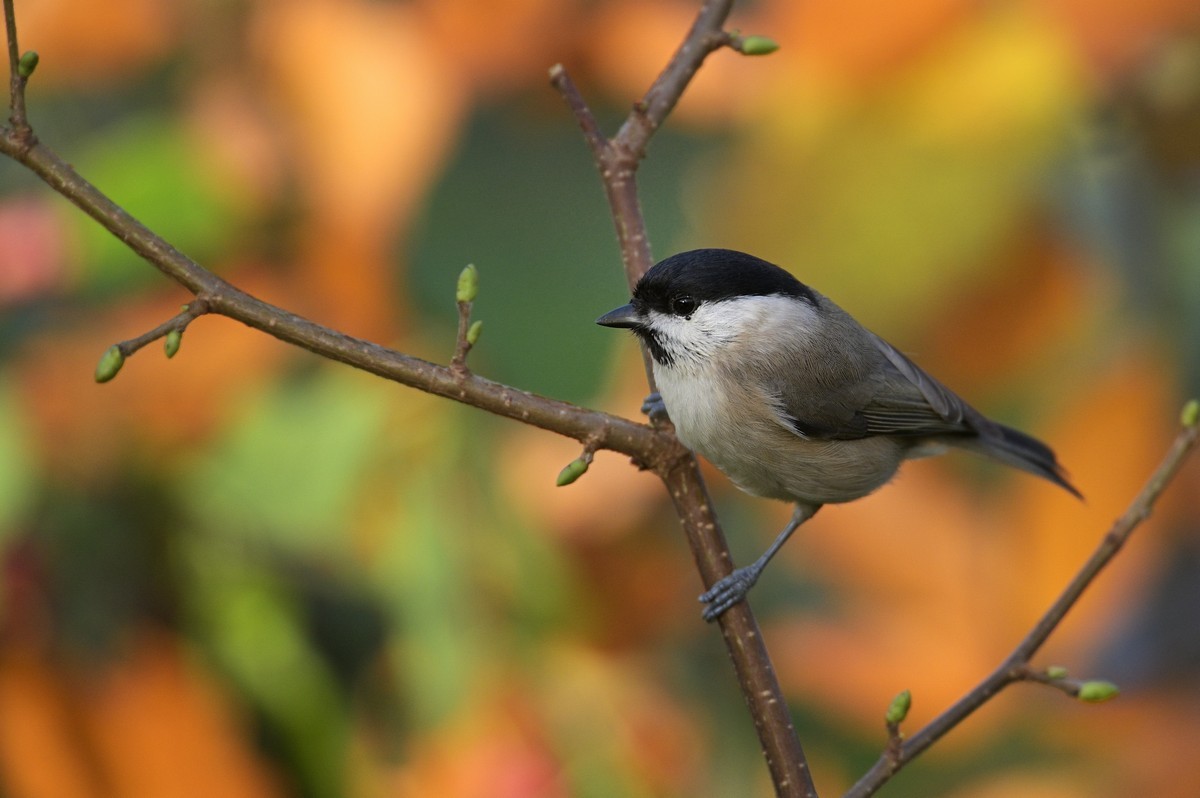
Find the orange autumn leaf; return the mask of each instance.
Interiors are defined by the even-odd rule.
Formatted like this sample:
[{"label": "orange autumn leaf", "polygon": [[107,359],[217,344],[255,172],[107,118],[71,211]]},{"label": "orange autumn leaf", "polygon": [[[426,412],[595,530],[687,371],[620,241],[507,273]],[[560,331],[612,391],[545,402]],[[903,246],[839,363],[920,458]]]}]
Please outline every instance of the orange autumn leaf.
[{"label": "orange autumn leaf", "polygon": [[0,754],[6,786],[16,798],[89,798],[112,794],[127,798],[226,796],[230,798],[275,798],[283,794],[276,779],[253,752],[252,739],[213,684],[191,665],[176,642],[159,632],[137,636],[126,657],[105,670],[84,674],[24,647],[10,647],[0,658],[0,694],[5,710],[0,716]]},{"label": "orange autumn leaf", "polygon": [[1192,0],[1144,0],[1134,3],[1123,0],[1042,0],[1040,5],[1076,39],[1078,47],[1092,64],[1099,76],[1107,79],[1129,68],[1174,29],[1195,25],[1200,18],[1200,10]]},{"label": "orange autumn leaf", "polygon": [[178,43],[180,32],[180,9],[170,0],[112,0],[100,3],[89,0],[41,0],[17,4],[20,43],[38,51],[41,56],[35,85],[65,83],[86,85],[108,82],[132,76],[145,69],[155,60],[166,57]]},{"label": "orange autumn leaf", "polygon": [[445,54],[447,66],[463,77],[477,89],[490,90],[543,81],[549,64],[561,59],[564,46],[579,29],[575,4],[558,0],[423,0],[418,4],[430,37],[437,41],[439,51]]},{"label": "orange autumn leaf", "polygon": [[390,339],[396,326],[391,247],[398,230],[406,227],[450,151],[466,107],[466,89],[415,8],[406,4],[304,0],[300,2],[264,3],[256,11],[251,44],[268,68],[268,87],[279,103],[286,141],[292,142],[306,221],[298,248],[300,254],[298,282],[321,310],[321,321],[357,335],[380,340]]},{"label": "orange autumn leaf", "polygon": [[800,4],[783,4],[787,11],[780,13],[780,21],[785,27],[778,35],[791,41],[799,59],[826,80],[858,84],[879,81],[912,64],[926,50],[937,46],[958,25],[969,18],[979,7],[965,0],[919,0],[901,3],[877,3],[870,0],[817,0]]},{"label": "orange autumn leaf", "polygon": [[502,690],[477,697],[473,711],[456,717],[415,741],[402,764],[384,776],[380,794],[400,798],[435,795],[447,798],[564,798],[569,794],[564,784],[560,765],[555,760],[531,707],[523,703],[519,695],[507,696]]},{"label": "orange autumn leaf", "polygon": [[253,753],[252,737],[213,683],[190,663],[178,643],[162,634],[142,635],[127,658],[105,675],[83,699],[85,727],[115,793],[126,798],[151,798],[167,795],[183,798],[219,795],[229,798],[272,798],[283,794],[275,778]]},{"label": "orange autumn leaf", "polygon": [[8,646],[0,650],[0,714],[0,768],[3,772],[5,791],[14,798],[100,798],[102,794],[89,759],[80,755],[77,745],[78,712],[59,674],[47,667],[45,660],[30,650]]}]

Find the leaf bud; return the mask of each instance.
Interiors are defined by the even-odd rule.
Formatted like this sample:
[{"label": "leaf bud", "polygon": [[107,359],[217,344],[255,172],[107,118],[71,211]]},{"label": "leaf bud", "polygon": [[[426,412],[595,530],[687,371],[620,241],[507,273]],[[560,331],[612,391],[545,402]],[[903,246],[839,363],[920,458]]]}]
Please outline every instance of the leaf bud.
[{"label": "leaf bud", "polygon": [[112,345],[101,357],[97,365],[94,376],[97,383],[106,383],[115,377],[123,365],[125,358],[118,345]]},{"label": "leaf bud", "polygon": [[1191,398],[1185,405],[1181,413],[1181,421],[1182,425],[1189,428],[1195,427],[1200,418],[1200,401]]},{"label": "leaf bud", "polygon": [[574,482],[578,479],[588,470],[589,463],[583,456],[567,464],[560,472],[556,480],[556,486],[560,487],[568,485]]},{"label": "leaf bud", "polygon": [[1112,682],[1096,680],[1081,683],[1077,696],[1079,700],[1090,703],[1099,703],[1110,700],[1119,694],[1119,688]]},{"label": "leaf bud", "polygon": [[18,64],[18,73],[20,77],[26,79],[30,78],[36,69],[39,63],[39,55],[36,51],[30,50],[24,53],[20,58]]},{"label": "leaf bud", "polygon": [[463,269],[458,278],[457,284],[456,297],[457,302],[462,303],[468,303],[473,302],[476,297],[478,289],[478,273],[476,268],[473,264],[469,264]]},{"label": "leaf bud", "polygon": [[896,725],[902,722],[906,717],[910,709],[912,700],[911,691],[906,689],[901,692],[894,697],[889,706],[885,715],[885,721],[890,725]]},{"label": "leaf bud", "polygon": [[739,50],[742,54],[750,56],[758,56],[767,55],[772,53],[779,49],[780,45],[770,37],[759,35],[751,35],[741,39]]}]

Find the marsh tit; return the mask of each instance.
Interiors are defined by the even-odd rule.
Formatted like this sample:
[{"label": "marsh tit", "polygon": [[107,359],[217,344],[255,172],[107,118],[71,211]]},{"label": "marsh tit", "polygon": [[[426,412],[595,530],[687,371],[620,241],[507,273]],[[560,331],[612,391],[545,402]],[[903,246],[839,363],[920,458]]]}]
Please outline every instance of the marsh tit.
[{"label": "marsh tit", "polygon": [[598,325],[632,329],[650,351],[658,394],[647,400],[647,411],[667,413],[681,442],[709,460],[743,490],[754,495],[792,502],[797,506],[789,523],[759,559],[716,582],[701,598],[709,622],[743,599],[787,538],[825,504],[849,502],[869,494],[890,480],[904,460],[941,453],[951,446],[974,451],[1046,479],[1079,497],[1050,448],[1029,435],[988,419],[882,339],[863,327],[841,308],[781,268],[750,255],[725,249],[701,249],[676,254],[654,265],[637,283],[631,302],[598,318]]}]

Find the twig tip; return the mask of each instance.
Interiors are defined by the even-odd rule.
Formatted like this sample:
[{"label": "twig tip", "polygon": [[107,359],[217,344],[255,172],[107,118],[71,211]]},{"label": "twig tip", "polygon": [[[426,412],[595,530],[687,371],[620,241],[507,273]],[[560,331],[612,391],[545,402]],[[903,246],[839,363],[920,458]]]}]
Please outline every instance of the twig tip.
[{"label": "twig tip", "polygon": [[778,50],[780,46],[774,39],[763,35],[751,35],[745,37],[731,36],[731,46],[743,55],[752,56],[759,56],[768,55]]},{"label": "twig tip", "polygon": [[1116,697],[1120,692],[1118,686],[1111,682],[1099,680],[1084,681],[1079,687],[1076,697],[1081,701],[1089,703],[1101,703]]},{"label": "twig tip", "polygon": [[483,325],[483,320],[474,320],[471,324],[467,331],[466,336],[467,344],[473,347],[477,344],[480,336]]},{"label": "twig tip", "polygon": [[36,51],[30,50],[24,53],[20,58],[18,64],[18,73],[21,78],[26,79],[30,78],[38,66],[40,58]]},{"label": "twig tip", "polygon": [[560,472],[556,479],[556,487],[562,487],[571,484],[579,479],[588,469],[590,462],[590,458],[582,456],[567,464]]},{"label": "twig tip", "polygon": [[105,351],[97,364],[94,376],[96,383],[105,383],[113,379],[124,365],[125,357],[119,345],[114,344]]},{"label": "twig tip", "polygon": [[164,339],[164,350],[165,354],[168,359],[173,358],[180,348],[182,339],[182,330],[174,329],[167,333]]},{"label": "twig tip", "polygon": [[458,278],[456,288],[456,300],[460,303],[470,303],[474,301],[478,292],[478,271],[473,264],[468,264],[461,272]]},{"label": "twig tip", "polygon": [[1194,428],[1200,420],[1200,401],[1194,398],[1186,402],[1181,412],[1180,420],[1182,425],[1187,428]]},{"label": "twig tip", "polygon": [[890,726],[896,726],[905,720],[911,707],[912,699],[911,690],[905,689],[896,695],[891,702],[885,714],[885,721]]}]

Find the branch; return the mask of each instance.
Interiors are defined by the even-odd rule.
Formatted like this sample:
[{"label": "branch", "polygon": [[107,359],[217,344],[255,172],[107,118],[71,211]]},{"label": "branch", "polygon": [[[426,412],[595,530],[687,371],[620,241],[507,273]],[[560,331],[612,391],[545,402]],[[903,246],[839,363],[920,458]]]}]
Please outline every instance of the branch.
[{"label": "branch", "polygon": [[[845,798],[863,798],[874,794],[894,774],[1008,685],[1020,681],[1054,682],[1063,680],[1050,676],[1043,678],[1029,666],[1030,661],[1087,588],[1122,548],[1134,531],[1149,515],[1160,494],[1175,476],[1200,436],[1197,418],[1200,407],[1194,400],[1185,407],[1182,416],[1182,427],[1162,462],[1122,516],[1117,520],[1073,579],[1012,653],[986,678],[962,698],[910,738],[897,750],[890,746],[870,770],[845,794]],[[1052,685],[1083,698],[1079,691],[1084,684]]]},{"label": "branch", "polygon": [[[640,464],[663,473],[686,452],[674,438],[642,424],[513,388],[475,375],[463,373],[330,329],[249,295],[194,262],[124,211],[44,145],[36,142],[26,147],[7,126],[0,135],[0,151],[25,165],[57,191],[105,227],[156,268],[198,296],[202,297],[208,312],[229,317],[287,343],[393,381],[583,441],[593,440],[595,446],[627,454]],[[153,335],[159,328],[133,341]]]},{"label": "branch", "polygon": [[14,139],[26,147],[30,146],[34,140],[26,115],[25,89],[29,78],[36,67],[38,58],[36,53],[31,52],[22,57],[19,49],[13,5],[13,0],[4,0],[4,9],[8,47],[8,55],[10,74],[10,115],[9,119]]},{"label": "branch", "polygon": [[[748,54],[766,54],[775,44],[761,37],[753,43],[722,31],[733,0],[705,0],[683,43],[611,140],[605,137],[588,105],[561,63],[549,70],[551,84],[560,92],[575,116],[594,159],[610,205],[628,285],[632,288],[653,262],[637,190],[636,173],[651,138],[669,114],[708,55],[726,45]],[[816,797],[815,786],[759,628],[748,603],[744,600],[719,617],[719,623],[778,795]],[[717,520],[694,455],[680,459],[664,479],[706,589],[732,571],[732,558]],[[651,360],[643,346],[643,361],[651,391],[654,385]]]}]

